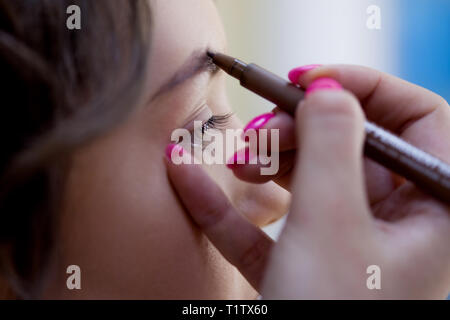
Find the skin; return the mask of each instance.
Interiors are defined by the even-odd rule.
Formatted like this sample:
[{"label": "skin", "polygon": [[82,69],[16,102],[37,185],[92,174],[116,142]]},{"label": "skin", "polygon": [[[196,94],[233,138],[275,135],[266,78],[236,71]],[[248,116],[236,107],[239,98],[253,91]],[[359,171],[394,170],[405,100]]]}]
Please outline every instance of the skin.
[{"label": "skin", "polygon": [[[295,119],[278,110],[264,128],[280,128],[280,151],[284,153],[284,163],[295,169],[270,178],[293,192],[289,218],[278,242],[274,242],[240,216],[239,209],[233,207],[213,181],[207,179],[202,168],[194,165],[175,166],[167,160],[168,171],[172,181],[190,214],[224,256],[235,265],[266,299],[444,299],[450,290],[450,207],[422,192],[410,183],[362,157],[365,118],[377,123],[422,149],[450,163],[450,146],[447,138],[450,133],[450,109],[448,103],[435,93],[384,73],[363,67],[342,65],[321,67],[306,73],[298,78],[298,84],[307,89],[318,78],[331,78],[342,84],[344,90],[319,90],[310,94],[299,104]],[[246,181],[262,181],[257,166],[246,164],[232,169],[237,176]],[[381,290],[367,290],[367,268],[372,265],[380,266],[381,273]],[[197,205],[200,193],[202,199],[208,199],[206,207]],[[203,188],[192,188],[201,179]],[[215,210],[211,211],[208,205],[213,203]]]},{"label": "skin", "polygon": [[[122,125],[76,152],[72,159],[64,195],[60,227],[57,233],[57,250],[52,262],[52,275],[45,283],[43,298],[86,299],[251,299],[256,297],[257,293],[241,274],[227,261],[200,231],[190,218],[169,182],[164,163],[164,150],[174,129],[186,127],[194,120],[208,121],[206,114],[224,115],[232,111],[225,94],[224,74],[218,73],[213,76],[203,72],[156,97],[151,98],[192,56],[192,52],[209,48],[226,51],[225,35],[213,2],[209,0],[156,0],[150,2],[154,18],[152,34],[152,50],[149,59],[148,103],[134,112]],[[289,194],[273,182],[257,185],[238,180],[223,164],[205,167],[210,177],[218,184],[231,203],[248,219],[258,225],[263,225],[278,218],[287,211]],[[66,287],[66,267],[73,264],[81,266],[82,290],[69,291]],[[236,117],[231,117],[228,128],[241,128],[242,125]]]}]

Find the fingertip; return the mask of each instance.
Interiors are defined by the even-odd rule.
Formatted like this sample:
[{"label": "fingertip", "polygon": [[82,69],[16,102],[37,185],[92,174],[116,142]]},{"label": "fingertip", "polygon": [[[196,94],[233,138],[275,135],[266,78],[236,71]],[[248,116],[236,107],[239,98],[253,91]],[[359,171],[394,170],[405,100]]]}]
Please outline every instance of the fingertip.
[{"label": "fingertip", "polygon": [[335,66],[337,65],[325,65],[311,70],[303,75],[299,78],[298,83],[302,88],[307,88],[316,80],[320,78],[330,78],[335,80],[342,84],[340,80],[339,71],[339,69]]},{"label": "fingertip", "polygon": [[[246,148],[237,151],[232,157],[227,160],[226,165],[228,169],[233,170],[243,165],[250,164],[250,161],[255,159],[256,155],[252,151],[251,153],[250,147],[246,147]],[[254,162],[256,161],[251,161]]]},{"label": "fingertip", "polygon": [[319,117],[325,120],[348,118],[356,122],[360,122],[362,123],[365,118],[361,104],[353,94],[345,90],[335,88],[325,89],[317,89],[312,90],[308,97],[301,106],[299,120],[305,120],[310,117]]},{"label": "fingertip", "polygon": [[165,155],[167,159],[172,159],[174,154],[176,153],[181,157],[182,157],[184,153],[184,149],[181,145],[177,144],[168,144],[165,150]]},{"label": "fingertip", "polygon": [[307,65],[295,68],[290,71],[288,75],[289,80],[293,83],[298,84],[301,76],[310,71],[320,67],[323,65],[319,64],[310,64],[312,65]]},{"label": "fingertip", "polygon": [[244,128],[243,132],[244,134],[248,131],[252,129],[257,130],[264,127],[270,120],[276,116],[276,114],[272,112],[268,113],[266,113],[258,116],[251,120]]},{"label": "fingertip", "polygon": [[324,78],[319,78],[313,81],[308,87],[306,92],[306,96],[308,96],[313,93],[317,91],[327,90],[330,91],[342,91],[343,89],[342,85],[338,82],[332,78],[326,77],[322,77]]}]

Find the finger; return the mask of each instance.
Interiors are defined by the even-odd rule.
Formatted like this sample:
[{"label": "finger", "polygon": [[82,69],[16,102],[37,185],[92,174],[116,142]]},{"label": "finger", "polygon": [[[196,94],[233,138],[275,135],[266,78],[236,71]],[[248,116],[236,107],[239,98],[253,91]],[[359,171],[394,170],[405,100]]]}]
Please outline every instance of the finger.
[{"label": "finger", "polygon": [[358,234],[367,228],[371,220],[366,197],[363,174],[362,155],[364,132],[364,117],[357,99],[347,91],[327,90],[320,90],[312,93],[306,98],[298,109],[296,117],[297,125],[297,137],[300,148],[299,156],[296,163],[296,171],[294,177],[292,213],[289,218],[293,224],[305,229],[312,233],[322,237],[327,234],[333,234],[335,239],[345,238]]},{"label": "finger", "polygon": [[[246,158],[253,157],[258,159],[253,164],[248,161],[242,164],[238,164],[236,160],[227,166],[234,171],[235,176],[242,180],[247,182],[260,184],[273,181],[285,189],[290,190],[291,171],[293,166],[297,146],[295,135],[295,121],[292,116],[277,107],[271,113],[259,116],[254,119],[247,124],[244,130],[243,139],[247,137],[248,147],[244,150],[238,151],[234,156],[235,159],[239,153],[244,153]],[[274,167],[273,160],[270,164],[260,162],[263,159],[270,159],[274,160],[276,157],[276,168],[275,173],[269,174],[262,174],[262,169],[270,166]],[[269,119],[265,121],[260,120],[265,117]]]},{"label": "finger", "polygon": [[[249,145],[254,145],[260,152],[265,153],[273,149],[277,152],[281,152],[296,149],[295,128],[295,122],[293,117],[279,108],[276,108],[270,113],[259,116],[249,122],[244,129],[243,140],[249,142]],[[261,121],[261,117],[266,117],[267,121]],[[276,135],[272,138],[275,129]]]},{"label": "finger", "polygon": [[[260,163],[250,164],[248,160],[247,162],[239,165],[236,160],[234,164],[227,166],[233,170],[236,177],[247,182],[261,184],[272,180],[285,189],[291,192],[291,175],[296,156],[295,121],[293,117],[286,113],[282,112],[284,114],[280,117],[277,116],[271,119],[263,128],[272,129],[281,126],[280,135],[291,136],[289,139],[284,138],[280,138],[280,148],[292,150],[282,152],[278,155],[279,159],[279,171],[274,175],[261,175],[261,169],[268,166]],[[386,198],[398,185],[393,174],[389,171],[369,159],[364,159],[364,167],[366,188],[368,193],[369,203],[372,205]],[[268,154],[263,149],[259,148],[258,152],[253,152],[260,154]],[[239,152],[249,153],[251,147],[247,147],[245,151],[240,150]],[[268,141],[267,146],[273,143]],[[279,111],[273,111],[277,114]]]},{"label": "finger", "polygon": [[[345,65],[332,65],[319,67],[302,74],[298,77],[298,81],[302,86],[307,86],[315,79],[322,77],[332,77],[342,84],[345,88],[354,93],[361,102],[367,118],[396,133],[410,143],[444,160],[450,160],[450,151],[448,140],[439,137],[450,135],[450,109],[446,101],[438,95],[428,90],[387,74],[366,67]],[[369,164],[366,170],[369,194],[372,203],[376,202],[390,194],[403,180],[389,171],[375,164]]]},{"label": "finger", "polygon": [[[279,168],[276,174],[272,175],[263,175],[261,169],[269,165],[261,164],[258,160],[254,165],[248,161],[244,164],[240,164],[236,163],[228,166],[233,172],[235,176],[239,179],[250,183],[261,184],[273,181],[286,190],[291,191],[292,170],[295,163],[296,151],[286,151],[278,155],[274,154],[271,156],[278,156]],[[400,178],[372,160],[365,158],[363,162],[365,183],[369,202],[371,206],[386,198],[391,192],[405,181]],[[250,151],[238,151],[247,153]]]},{"label": "finger", "polygon": [[273,241],[262,231],[248,221],[234,209],[224,193],[198,165],[176,165],[166,159],[167,172],[171,182],[185,208],[200,228],[214,245],[230,263],[237,267],[242,274],[255,289],[259,289]]},{"label": "finger", "polygon": [[427,115],[446,104],[442,97],[426,89],[390,75],[367,67],[346,65],[333,65],[319,67],[301,75],[298,79],[298,83],[302,86],[307,87],[317,78],[326,77],[332,78],[342,84],[344,88],[352,92],[361,102],[366,114],[367,118],[394,132],[400,133],[410,122],[423,118]]},{"label": "finger", "polygon": [[[252,164],[248,161],[244,164],[235,163],[234,165],[228,165],[229,168],[233,170],[234,175],[238,178],[244,181],[257,184],[265,183],[271,181],[275,182],[286,190],[290,190],[290,181],[291,179],[290,174],[295,162],[296,151],[288,151],[284,152],[271,154],[271,163],[267,164],[261,163],[261,159],[254,155],[256,163]],[[267,168],[272,166],[275,174],[264,174],[263,168]],[[250,151],[247,147],[246,150],[241,152],[249,153]]]},{"label": "finger", "polygon": [[[274,175],[261,175],[261,168],[265,166],[260,163],[252,164],[247,163],[229,166],[233,171],[236,177],[244,181],[252,183],[265,183],[272,180],[285,189],[291,192],[291,176],[293,165],[294,165],[297,146],[296,143],[295,122],[294,117],[277,108],[272,112],[276,115],[260,127],[269,130],[280,128],[280,150],[285,152],[279,153],[279,172]],[[375,204],[384,199],[399,185],[398,178],[388,170],[369,159],[364,159],[364,167],[366,187],[370,205]],[[258,149],[259,154],[267,154],[273,142],[269,131],[266,145],[268,150],[266,151],[262,148]],[[260,144],[258,139],[256,145]],[[257,135],[260,139],[262,135]]]}]

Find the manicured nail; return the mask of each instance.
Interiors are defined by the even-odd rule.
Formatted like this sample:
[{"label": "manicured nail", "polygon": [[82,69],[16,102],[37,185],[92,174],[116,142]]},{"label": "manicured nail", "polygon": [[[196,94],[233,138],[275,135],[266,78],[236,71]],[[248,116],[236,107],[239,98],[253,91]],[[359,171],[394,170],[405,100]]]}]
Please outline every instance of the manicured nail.
[{"label": "manicured nail", "polygon": [[262,127],[271,119],[276,115],[273,113],[267,113],[256,117],[247,124],[244,129],[244,132],[246,132],[251,129],[257,130]]},{"label": "manicured nail", "polygon": [[335,80],[331,78],[319,78],[312,82],[309,86],[306,92],[306,95],[310,95],[312,93],[316,91],[323,90],[342,90],[343,88],[340,83],[339,83]]},{"label": "manicured nail", "polygon": [[317,64],[313,64],[309,65],[298,67],[290,71],[288,75],[289,80],[293,83],[297,84],[300,77],[302,75],[309,71],[322,66],[323,65]]},{"label": "manicured nail", "polygon": [[184,149],[181,145],[177,144],[169,144],[166,148],[165,152],[166,156],[170,161],[173,153],[179,153],[177,154],[181,157],[182,155],[183,157]]},{"label": "manicured nail", "polygon": [[252,152],[251,154],[249,147],[246,148],[238,151],[227,161],[227,166],[229,169],[233,169],[239,166],[240,165],[248,164],[250,160],[254,158],[255,156]]}]

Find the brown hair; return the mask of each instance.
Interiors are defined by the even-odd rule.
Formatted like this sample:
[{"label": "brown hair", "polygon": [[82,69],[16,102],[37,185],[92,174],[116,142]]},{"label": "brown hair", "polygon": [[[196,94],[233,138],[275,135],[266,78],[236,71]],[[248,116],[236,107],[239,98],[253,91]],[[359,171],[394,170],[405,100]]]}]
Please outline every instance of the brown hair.
[{"label": "brown hair", "polygon": [[[2,90],[0,126],[0,270],[17,295],[24,298],[36,297],[52,250],[53,231],[57,222],[58,207],[68,159],[75,149],[97,137],[121,122],[140,101],[142,91],[146,78],[146,64],[149,48],[151,20],[147,0],[36,0],[0,0],[0,86]],[[81,30],[69,30],[66,26],[67,8],[74,4],[81,8]]]}]

